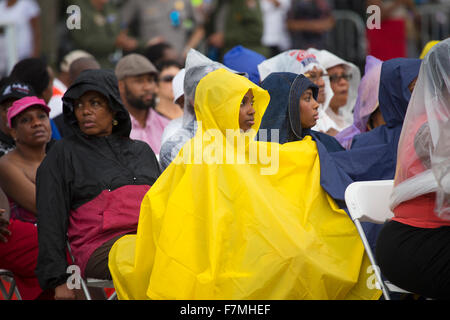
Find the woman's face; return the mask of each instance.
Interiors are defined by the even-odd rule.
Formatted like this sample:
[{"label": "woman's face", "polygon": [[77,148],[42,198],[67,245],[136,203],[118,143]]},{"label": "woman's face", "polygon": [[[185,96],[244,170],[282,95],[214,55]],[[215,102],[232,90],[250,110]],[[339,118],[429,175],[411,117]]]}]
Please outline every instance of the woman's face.
[{"label": "woman's face", "polygon": [[173,96],[172,81],[173,79],[180,70],[179,68],[175,66],[173,66],[163,69],[159,75],[158,86],[158,94],[161,98],[162,97],[171,101],[173,101]]},{"label": "woman's face", "polygon": [[74,113],[81,131],[87,135],[92,136],[109,136],[112,132],[114,116],[108,104],[108,100],[101,94],[95,91],[88,91],[79,98],[74,101]]},{"label": "woman's face", "polygon": [[312,69],[306,73],[305,72],[305,76],[309,79],[316,85],[319,87],[319,90],[317,98],[317,102],[320,103],[324,103],[326,99],[325,94],[325,82],[323,79],[323,75],[324,75],[323,71],[316,67],[312,67],[314,68]]},{"label": "woman's face", "polygon": [[241,102],[240,106],[239,117],[239,127],[245,132],[249,130],[254,124],[254,118],[255,110],[253,107],[254,100],[253,102],[254,97],[251,88],[245,95]]},{"label": "woman's face", "polygon": [[346,72],[346,70],[343,65],[339,65],[334,67],[327,69],[330,81],[331,88],[334,94],[330,104],[336,105],[338,107],[344,106],[347,103],[349,87],[349,76]]},{"label": "woman's face", "polygon": [[314,126],[319,118],[318,111],[319,106],[318,102],[314,99],[312,89],[308,89],[301,95],[299,103],[300,112],[301,126],[306,129]]},{"label": "woman's face", "polygon": [[47,113],[41,106],[37,105],[29,108],[22,112],[13,119],[13,127],[11,130],[11,136],[15,139],[17,144],[23,144],[33,146],[45,145],[51,138],[51,128],[49,118]]}]

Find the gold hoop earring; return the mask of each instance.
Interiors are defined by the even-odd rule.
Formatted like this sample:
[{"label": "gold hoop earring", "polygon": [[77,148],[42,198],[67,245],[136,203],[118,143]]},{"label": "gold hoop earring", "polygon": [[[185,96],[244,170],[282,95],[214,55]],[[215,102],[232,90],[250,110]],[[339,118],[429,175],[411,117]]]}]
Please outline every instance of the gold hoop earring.
[{"label": "gold hoop earring", "polygon": [[117,126],[118,124],[118,122],[115,118],[112,122],[113,126]]}]

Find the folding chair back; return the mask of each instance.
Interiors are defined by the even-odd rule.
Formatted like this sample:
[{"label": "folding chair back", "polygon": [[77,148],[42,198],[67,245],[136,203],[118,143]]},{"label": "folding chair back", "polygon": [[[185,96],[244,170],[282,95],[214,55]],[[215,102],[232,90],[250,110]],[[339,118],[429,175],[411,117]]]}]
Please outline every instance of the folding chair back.
[{"label": "folding chair back", "polygon": [[395,292],[410,293],[407,291],[399,288],[387,281],[383,281],[380,271],[365,234],[360,222],[369,222],[381,224],[394,216],[389,207],[389,201],[393,186],[393,180],[378,180],[376,181],[365,181],[355,182],[349,185],[345,192],[345,199],[349,212],[356,227],[363,243],[367,254],[371,262],[376,278],[386,300],[390,300],[389,291]]}]

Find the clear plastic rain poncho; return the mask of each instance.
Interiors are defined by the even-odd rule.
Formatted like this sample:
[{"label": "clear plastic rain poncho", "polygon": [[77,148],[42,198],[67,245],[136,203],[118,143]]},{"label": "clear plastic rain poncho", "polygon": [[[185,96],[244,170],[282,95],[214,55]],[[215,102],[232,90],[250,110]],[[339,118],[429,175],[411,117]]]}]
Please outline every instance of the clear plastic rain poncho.
[{"label": "clear plastic rain poncho", "polygon": [[375,111],[378,106],[378,98],[380,78],[382,63],[382,61],[370,55],[366,57],[365,72],[360,82],[358,89],[358,94],[353,112],[353,124],[337,134],[335,137],[345,149],[350,149],[353,138],[356,135],[367,131],[367,123],[371,114]]},{"label": "clear plastic rain poncho", "polygon": [[[328,123],[323,123],[327,132],[329,128],[333,128],[338,131],[341,131],[353,123],[353,111],[358,94],[358,88],[361,78],[361,74],[359,68],[353,63],[346,61],[326,50],[319,50],[311,48],[306,51],[313,53],[317,58],[322,67],[327,70],[339,65],[344,65],[345,70],[353,77],[348,81],[349,83],[347,103],[343,106],[339,108],[339,115],[334,115],[334,112],[330,108],[326,114],[328,117],[322,120],[326,119]],[[343,120],[343,125],[338,125],[340,124],[332,119],[336,116]]]},{"label": "clear plastic rain poncho", "polygon": [[436,192],[436,200],[435,213],[442,219],[450,219],[450,81],[450,37],[433,47],[425,57],[422,63],[417,81],[408,107],[399,142],[397,165],[393,193],[391,197],[391,209],[395,208],[398,204],[425,194]]},{"label": "clear plastic rain poncho", "polygon": [[[260,74],[261,82],[271,73],[276,72],[291,72],[297,74],[304,74],[310,71],[315,67],[323,71],[323,74],[327,74],[324,68],[319,62],[314,54],[305,50],[288,50],[262,62],[257,66]],[[325,84],[324,91],[325,89],[325,101],[319,107],[319,119],[315,127],[312,128],[313,130],[325,132],[329,129],[323,119],[325,118],[325,113],[334,94],[331,88],[330,82],[328,77],[323,77]]]},{"label": "clear plastic rain poncho", "polygon": [[[196,118],[193,107],[196,87],[201,79],[209,73],[220,68],[226,69],[232,72],[237,73],[220,63],[213,61],[194,49],[190,49],[187,56],[185,66],[184,91],[185,96],[184,105],[184,112],[181,118],[173,120],[177,122],[172,123],[164,133],[165,141],[162,143],[159,158],[162,171],[171,163],[185,143],[193,137],[197,129]],[[247,76],[244,72],[239,74]]]}]

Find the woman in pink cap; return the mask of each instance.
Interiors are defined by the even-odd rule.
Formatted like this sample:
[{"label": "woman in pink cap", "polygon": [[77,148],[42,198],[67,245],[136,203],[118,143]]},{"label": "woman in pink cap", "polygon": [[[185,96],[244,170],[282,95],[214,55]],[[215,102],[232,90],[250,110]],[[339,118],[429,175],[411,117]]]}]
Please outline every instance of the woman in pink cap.
[{"label": "woman in pink cap", "polygon": [[7,114],[8,124],[11,129],[11,135],[14,139],[16,143],[16,149],[0,159],[0,185],[9,197],[12,210],[11,214],[13,218],[28,222],[35,223],[36,219],[35,178],[37,169],[45,156],[46,144],[50,141],[51,135],[51,128],[48,116],[50,109],[43,100],[33,96],[16,100],[8,110]]},{"label": "woman in pink cap", "polygon": [[34,272],[37,263],[38,245],[36,222],[36,192],[35,179],[37,169],[45,156],[46,146],[51,137],[51,128],[48,116],[50,109],[43,100],[33,96],[29,96],[15,101],[8,110],[7,115],[8,124],[11,129],[11,134],[15,141],[16,148],[0,158],[0,186],[8,197],[10,210],[8,225],[9,234],[5,238],[6,242],[0,243],[0,268],[7,268],[13,272],[21,295],[23,300],[30,300],[38,298],[50,298],[54,295],[51,290],[43,293]]}]

